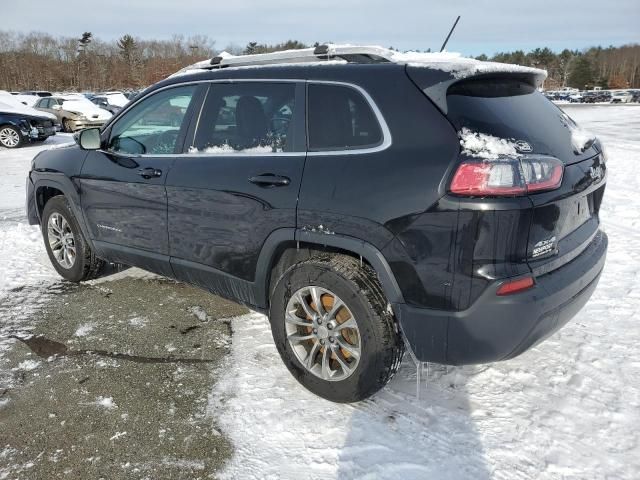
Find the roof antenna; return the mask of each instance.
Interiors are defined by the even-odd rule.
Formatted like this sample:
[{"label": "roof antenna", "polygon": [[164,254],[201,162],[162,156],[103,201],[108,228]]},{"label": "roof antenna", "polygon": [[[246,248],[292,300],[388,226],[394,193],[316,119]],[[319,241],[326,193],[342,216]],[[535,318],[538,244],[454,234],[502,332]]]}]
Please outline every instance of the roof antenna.
[{"label": "roof antenna", "polygon": [[454,23],[441,48],[440,52],[443,52],[457,24],[461,17],[458,14],[458,16]]}]

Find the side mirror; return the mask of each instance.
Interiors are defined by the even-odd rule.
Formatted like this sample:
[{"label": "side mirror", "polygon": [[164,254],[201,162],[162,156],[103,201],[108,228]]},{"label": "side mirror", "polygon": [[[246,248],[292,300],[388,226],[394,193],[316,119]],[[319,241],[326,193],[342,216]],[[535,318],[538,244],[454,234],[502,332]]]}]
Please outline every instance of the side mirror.
[{"label": "side mirror", "polygon": [[61,110],[61,106],[58,104],[56,104],[52,106],[52,109],[57,110]]},{"label": "side mirror", "polygon": [[78,138],[78,143],[82,150],[97,150],[101,147],[100,128],[88,128],[80,132]]}]

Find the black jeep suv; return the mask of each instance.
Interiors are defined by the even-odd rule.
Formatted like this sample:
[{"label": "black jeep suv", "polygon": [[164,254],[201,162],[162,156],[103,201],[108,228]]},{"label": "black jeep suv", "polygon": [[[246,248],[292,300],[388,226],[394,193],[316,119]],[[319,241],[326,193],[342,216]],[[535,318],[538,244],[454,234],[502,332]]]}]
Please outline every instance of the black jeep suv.
[{"label": "black jeep suv", "polygon": [[244,57],[216,57],[152,86],[102,128],[82,131],[77,145],[44,152],[35,158],[26,184],[29,222],[41,225],[47,251],[56,270],[68,280],[80,281],[97,275],[105,261],[132,265],[205,288],[269,315],[275,343],[288,369],[307,389],[335,402],[359,401],[379,390],[395,372],[406,347],[415,360],[458,365],[512,359],[560,328],[579,311],[593,293],[605,261],[607,238],[599,229],[599,211],[605,186],[606,162],[599,143],[579,129],[572,120],[536,90],[545,72],[527,68],[435,56],[416,59],[379,48],[324,46],[314,49]]}]

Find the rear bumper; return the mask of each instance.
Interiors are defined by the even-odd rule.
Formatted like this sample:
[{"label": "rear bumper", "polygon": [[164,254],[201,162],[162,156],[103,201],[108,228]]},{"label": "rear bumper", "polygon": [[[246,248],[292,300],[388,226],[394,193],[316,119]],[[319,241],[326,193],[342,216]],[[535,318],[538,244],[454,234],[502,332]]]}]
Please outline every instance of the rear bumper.
[{"label": "rear bumper", "polygon": [[599,231],[583,252],[569,263],[549,273],[536,277],[536,286],[528,291],[508,296],[497,296],[496,291],[502,281],[493,282],[473,304],[470,308],[459,312],[450,312],[419,308],[397,303],[394,308],[408,342],[417,358],[424,361],[456,365],[486,363],[513,358],[552,335],[574,317],[587,302],[597,285],[605,260],[608,241],[605,233]]}]

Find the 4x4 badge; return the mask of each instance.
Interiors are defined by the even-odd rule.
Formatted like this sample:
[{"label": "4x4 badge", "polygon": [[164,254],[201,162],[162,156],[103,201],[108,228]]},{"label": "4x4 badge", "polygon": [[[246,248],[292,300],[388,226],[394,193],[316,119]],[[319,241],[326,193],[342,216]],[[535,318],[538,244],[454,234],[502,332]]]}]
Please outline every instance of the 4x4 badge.
[{"label": "4x4 badge", "polygon": [[532,152],[533,149],[531,145],[527,142],[522,140],[519,140],[515,142],[515,147],[518,152],[523,153],[528,153]]}]

